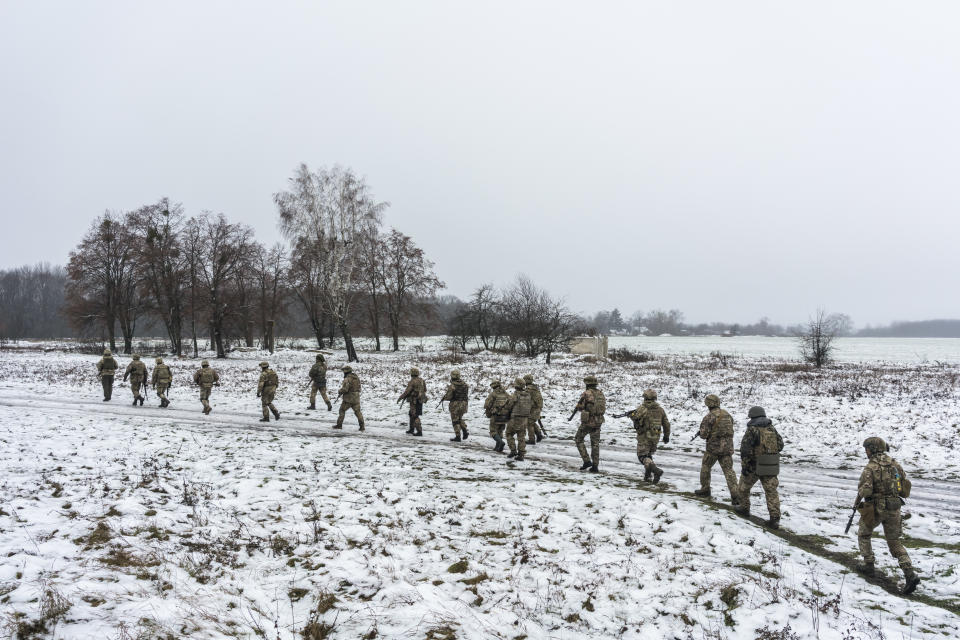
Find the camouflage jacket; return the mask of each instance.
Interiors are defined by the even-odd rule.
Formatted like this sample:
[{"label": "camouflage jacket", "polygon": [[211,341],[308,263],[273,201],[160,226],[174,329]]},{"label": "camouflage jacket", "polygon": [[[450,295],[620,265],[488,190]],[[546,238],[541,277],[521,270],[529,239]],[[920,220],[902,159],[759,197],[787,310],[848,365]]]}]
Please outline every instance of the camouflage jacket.
[{"label": "camouflage jacket", "polygon": [[885,453],[876,453],[871,456],[861,475],[858,486],[858,497],[873,505],[879,515],[900,509],[902,502],[901,497],[908,497],[910,493],[910,482],[902,468],[897,461]]},{"label": "camouflage jacket", "polygon": [[125,379],[129,376],[132,381],[139,382],[145,381],[147,377],[147,369],[145,364],[139,360],[134,360],[128,364],[125,370],[124,379]]},{"label": "camouflage jacket", "polygon": [[154,367],[151,381],[152,385],[163,384],[169,385],[172,381],[172,374],[167,364],[159,364]]},{"label": "camouflage jacket", "polygon": [[468,400],[468,394],[469,388],[467,384],[461,380],[457,380],[451,382],[446,389],[442,400],[450,402],[462,402],[466,403]]},{"label": "camouflage jacket", "polygon": [[404,391],[401,395],[401,399],[405,399],[412,404],[418,402],[423,403],[427,401],[426,385],[424,380],[419,376],[415,376],[410,379]]},{"label": "camouflage jacket", "polygon": [[489,418],[491,418],[498,422],[505,423],[509,418],[510,413],[512,409],[512,397],[505,391],[502,388],[493,390],[486,399],[484,405],[485,415]]},{"label": "camouflage jacket", "polygon": [[670,423],[664,409],[654,400],[644,400],[641,406],[627,415],[633,421],[638,437],[655,437],[659,438],[661,431],[661,427],[665,437],[669,438],[670,432]]},{"label": "camouflage jacket", "polygon": [[767,453],[780,453],[784,447],[784,441],[767,417],[760,417],[749,420],[747,429],[742,438],[740,446],[740,456],[745,471],[751,472],[755,469],[758,456]]},{"label": "camouflage jacket", "polygon": [[541,414],[543,406],[543,398],[538,386],[534,383],[528,383],[525,387],[532,397],[533,405],[530,415],[531,419],[538,419]]},{"label": "camouflage jacket", "polygon": [[699,437],[706,440],[706,452],[717,456],[732,455],[734,450],[733,442],[734,428],[734,423],[730,414],[722,408],[714,407],[709,412],[702,420],[699,431]]},{"label": "camouflage jacket", "polygon": [[279,386],[278,374],[271,368],[267,368],[261,372],[258,383],[257,392],[261,393],[265,390],[274,390]]},{"label": "camouflage jacket", "polygon": [[119,366],[116,360],[111,356],[104,356],[97,364],[98,376],[114,376]]},{"label": "camouflage jacket", "polygon": [[309,377],[318,387],[326,385],[326,377],[327,367],[325,362],[316,362],[311,368],[309,372]]},{"label": "camouflage jacket", "polygon": [[581,396],[577,404],[576,409],[580,411],[581,426],[593,428],[599,428],[603,424],[606,404],[604,394],[597,388],[587,388]]},{"label": "camouflage jacket", "polygon": [[202,367],[195,372],[193,379],[194,383],[206,388],[212,387],[214,383],[219,382],[219,375],[215,370],[208,366],[206,367]]},{"label": "camouflage jacket", "polygon": [[339,392],[345,402],[358,402],[361,388],[359,377],[355,373],[351,372],[344,376]]}]

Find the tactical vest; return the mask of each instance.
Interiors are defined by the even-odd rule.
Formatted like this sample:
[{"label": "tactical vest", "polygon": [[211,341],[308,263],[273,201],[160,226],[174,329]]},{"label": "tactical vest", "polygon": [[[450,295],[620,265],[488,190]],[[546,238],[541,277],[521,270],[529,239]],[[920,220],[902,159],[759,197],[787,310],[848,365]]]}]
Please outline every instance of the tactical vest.
[{"label": "tactical vest", "polygon": [[468,401],[468,385],[461,381],[457,381],[453,382],[454,388],[452,396],[452,401]]},{"label": "tactical vest", "polygon": [[130,376],[132,380],[142,380],[146,375],[146,366],[140,361],[131,362]]},{"label": "tactical vest", "polygon": [[279,382],[277,373],[274,371],[269,369],[265,372],[266,376],[264,382],[264,388],[277,387]]},{"label": "tactical vest", "polygon": [[756,476],[763,477],[777,476],[779,472],[780,455],[779,450],[779,445],[776,432],[772,427],[755,427],[758,433],[758,443],[755,448],[756,458]]},{"label": "tactical vest", "polygon": [[165,384],[170,382],[172,378],[171,372],[168,366],[162,364],[156,366],[154,370],[154,374],[157,384]]},{"label": "tactical vest", "polygon": [[506,408],[509,402],[510,398],[506,392],[501,391],[496,393],[492,406],[492,411],[495,421],[500,422],[506,422],[509,417]]},{"label": "tactical vest", "polygon": [[314,364],[309,373],[309,377],[314,381],[319,384],[326,381],[326,365],[322,363]]},{"label": "tactical vest", "polygon": [[606,408],[606,402],[605,397],[599,389],[592,389],[593,393],[594,399],[588,408],[591,417],[598,418],[604,416]]},{"label": "tactical vest", "polygon": [[100,360],[100,369],[101,375],[108,376],[116,375],[114,374],[118,368],[118,364],[113,357],[106,357]]},{"label": "tactical vest", "polygon": [[348,384],[347,388],[349,393],[359,393],[361,390],[361,386],[359,377],[352,373],[347,376]]},{"label": "tactical vest", "polygon": [[533,403],[529,392],[522,390],[518,390],[514,396],[514,406],[512,412],[512,416],[525,418],[530,416]]},{"label": "tactical vest", "polygon": [[215,378],[214,371],[208,367],[203,367],[199,372],[199,378],[200,384],[206,386],[210,386],[215,382]]},{"label": "tactical vest", "polygon": [[910,492],[910,482],[902,476],[894,460],[886,455],[884,455],[872,460],[875,464],[871,470],[873,482],[873,504],[878,514],[900,510],[902,503],[901,498],[908,497]]}]

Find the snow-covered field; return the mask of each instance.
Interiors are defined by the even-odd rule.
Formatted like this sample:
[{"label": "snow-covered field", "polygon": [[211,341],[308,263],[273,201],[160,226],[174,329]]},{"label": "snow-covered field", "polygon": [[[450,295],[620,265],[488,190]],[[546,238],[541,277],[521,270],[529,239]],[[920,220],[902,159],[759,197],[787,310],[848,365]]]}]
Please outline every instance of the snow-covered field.
[{"label": "snow-covered field", "polygon": [[[0,625],[11,637],[100,638],[834,638],[954,638],[960,627],[960,462],[958,458],[960,365],[845,365],[816,374],[773,360],[664,355],[649,363],[612,363],[563,358],[550,365],[492,354],[477,354],[455,364],[437,343],[434,350],[361,355],[365,433],[349,413],[343,432],[330,430],[337,413],[305,411],[310,352],[240,353],[214,363],[224,383],[213,394],[214,413],[202,416],[196,391],[187,385],[197,360],[167,358],[176,376],[169,409],[130,406],[129,387],[119,384],[111,403],[101,403],[93,356],[42,350],[0,351]],[[699,470],[699,445],[687,443],[705,410],[701,398],[713,391],[743,428],[747,407],[762,403],[788,443],[781,481],[784,529],[776,534],[733,514],[726,506],[724,482],[715,468],[713,503],[691,497]],[[890,579],[873,584],[850,572],[856,549],[855,534],[842,535],[863,460],[859,443],[868,435],[882,435],[915,481],[905,532],[912,559],[925,579],[914,599],[889,593],[900,574],[882,539],[875,540],[878,563]],[[641,482],[630,421],[608,419],[603,429],[601,475],[581,474],[573,442],[574,422],[566,422],[586,373],[598,374],[612,414],[636,405],[644,388],[655,387],[674,425],[674,436],[656,458],[666,474],[657,488]],[[492,452],[481,404],[492,378],[507,380],[532,372],[545,393],[547,440],[528,449],[528,460],[515,464]],[[454,366],[471,385],[470,439],[452,444],[448,417],[434,406]],[[425,438],[411,438],[395,402],[413,365],[421,368],[431,397],[423,418]],[[280,421],[262,425],[255,390],[260,359],[268,359],[280,375]],[[344,353],[329,357],[334,394]],[[759,486],[753,496],[753,515],[764,515]]]}]

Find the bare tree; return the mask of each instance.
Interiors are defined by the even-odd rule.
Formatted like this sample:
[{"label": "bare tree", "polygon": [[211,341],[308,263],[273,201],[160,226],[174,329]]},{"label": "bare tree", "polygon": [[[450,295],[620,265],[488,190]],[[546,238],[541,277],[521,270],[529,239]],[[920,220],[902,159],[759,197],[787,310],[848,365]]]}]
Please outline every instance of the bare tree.
[{"label": "bare tree", "polygon": [[546,353],[548,364],[553,353],[567,348],[571,339],[583,328],[584,322],[568,310],[562,299],[553,299],[547,291],[536,286],[531,279],[524,275],[519,275],[512,286],[503,293],[501,306],[507,328],[507,336],[512,348],[520,347],[525,356],[534,357]]},{"label": "bare tree", "polygon": [[286,254],[282,246],[278,244],[268,250],[258,243],[254,257],[254,267],[259,291],[258,306],[258,316],[261,339],[261,348],[265,348],[273,352],[273,334],[277,318],[284,317],[286,312],[287,292],[285,278],[287,271],[287,261]]},{"label": "bare tree", "polygon": [[278,209],[281,232],[295,244],[298,250],[309,251],[316,268],[311,274],[319,276],[319,291],[326,311],[338,327],[344,340],[349,362],[357,359],[350,328],[351,306],[358,291],[354,284],[363,260],[359,245],[360,238],[371,234],[378,228],[383,210],[387,207],[387,203],[375,201],[365,180],[357,176],[350,170],[337,167],[311,172],[306,164],[301,164],[289,182],[289,190],[274,194],[274,201]]},{"label": "bare tree", "polygon": [[67,276],[63,267],[40,263],[34,266],[28,266],[7,270],[0,270],[0,340],[28,338],[52,338],[65,337],[71,333],[62,313]]},{"label": "bare tree", "polygon": [[841,314],[834,314],[828,315],[824,309],[820,308],[810,320],[796,334],[801,355],[804,360],[819,368],[832,361],[835,346],[834,342],[843,328],[849,324],[849,317]]},{"label": "bare tree", "polygon": [[496,349],[501,336],[503,322],[501,310],[501,302],[496,290],[492,284],[488,283],[480,286],[473,293],[469,303],[478,343],[484,350]]},{"label": "bare tree", "polygon": [[384,289],[386,278],[386,243],[378,231],[361,238],[359,243],[363,259],[359,281],[366,294],[366,305],[365,314],[367,318],[367,323],[375,341],[375,351],[381,351],[381,319],[385,293]]},{"label": "bare tree", "polygon": [[383,270],[383,288],[394,351],[399,351],[399,337],[403,324],[416,300],[432,297],[445,284],[434,274],[433,263],[426,258],[423,250],[416,246],[410,237],[392,229],[383,242],[384,253]]}]

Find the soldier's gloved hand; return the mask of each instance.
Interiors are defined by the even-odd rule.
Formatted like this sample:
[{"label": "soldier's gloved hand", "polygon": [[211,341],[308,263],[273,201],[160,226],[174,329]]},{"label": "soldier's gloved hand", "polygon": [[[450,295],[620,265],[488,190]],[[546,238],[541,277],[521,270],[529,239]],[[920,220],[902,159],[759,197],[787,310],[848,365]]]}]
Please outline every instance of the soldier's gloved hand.
[{"label": "soldier's gloved hand", "polygon": [[257,398],[260,398],[261,397],[261,393],[259,391],[256,395]]},{"label": "soldier's gloved hand", "polygon": [[663,441],[665,444],[669,443],[669,435],[664,435],[664,437]]}]

